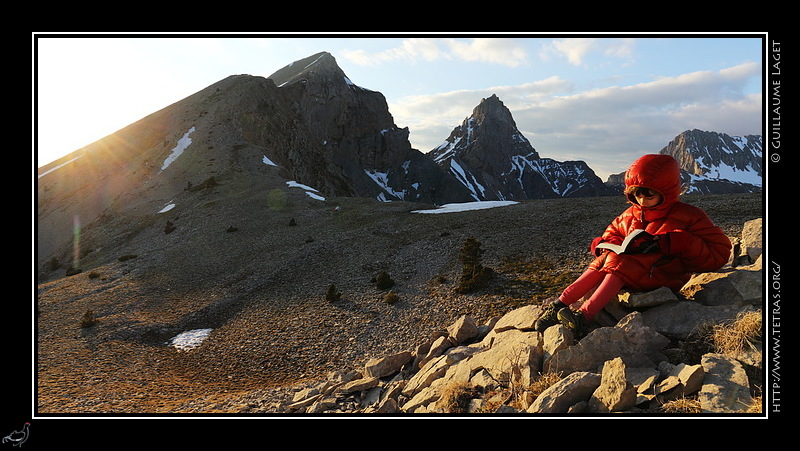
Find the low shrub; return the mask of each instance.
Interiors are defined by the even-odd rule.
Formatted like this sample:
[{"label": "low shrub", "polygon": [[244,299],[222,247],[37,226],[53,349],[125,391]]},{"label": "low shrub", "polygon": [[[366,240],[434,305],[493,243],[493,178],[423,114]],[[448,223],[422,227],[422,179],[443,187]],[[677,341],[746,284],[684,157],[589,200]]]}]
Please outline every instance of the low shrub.
[{"label": "low shrub", "polygon": [[165,234],[169,234],[175,230],[176,228],[174,225],[171,221],[167,221],[167,222],[164,228],[164,232]]},{"label": "low shrub", "polygon": [[380,271],[375,278],[376,287],[380,290],[385,290],[391,288],[395,283],[386,271]]},{"label": "low shrub", "polygon": [[465,241],[459,251],[459,259],[462,264],[462,273],[459,283],[455,288],[455,292],[464,294],[479,290],[484,288],[495,272],[490,268],[483,266],[481,262],[483,251],[480,247],[481,243],[472,237],[468,237]]},{"label": "low shrub", "polygon": [[95,317],[93,311],[90,309],[86,311],[81,320],[80,325],[81,328],[87,328],[94,325],[99,321]]},{"label": "low shrub", "polygon": [[341,299],[341,292],[340,294],[335,285],[336,284],[330,284],[327,289],[325,296],[325,299],[329,302],[335,302]]},{"label": "low shrub", "polygon": [[384,298],[384,299],[386,303],[391,305],[396,303],[399,302],[400,298],[398,294],[393,291],[389,291]]}]

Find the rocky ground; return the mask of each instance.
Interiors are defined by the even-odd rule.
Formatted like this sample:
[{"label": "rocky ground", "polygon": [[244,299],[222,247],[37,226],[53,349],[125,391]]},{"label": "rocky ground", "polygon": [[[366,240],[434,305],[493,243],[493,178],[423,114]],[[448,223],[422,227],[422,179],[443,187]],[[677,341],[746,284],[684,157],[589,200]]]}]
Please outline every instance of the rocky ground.
[{"label": "rocky ground", "polygon": [[[422,206],[400,203],[383,204],[363,199],[332,199],[271,213],[268,225],[255,234],[247,221],[230,218],[232,228],[196,243],[179,257],[156,246],[128,258],[88,269],[77,275],[44,282],[37,286],[36,339],[36,412],[43,415],[68,413],[179,414],[210,413],[270,413],[280,403],[288,400],[303,382],[324,378],[329,372],[352,368],[370,358],[412,348],[465,313],[480,322],[527,303],[542,301],[570,282],[588,264],[587,245],[626,206],[620,196],[599,198],[538,200],[490,210],[435,215],[411,213]],[[738,236],[746,220],[764,216],[761,195],[717,195],[713,196],[685,196],[683,200],[701,207],[731,236]],[[461,269],[457,250],[470,235],[481,243],[484,264],[498,273],[489,287],[479,293],[463,295],[452,292]],[[166,344],[178,332],[203,327],[214,329],[208,339],[197,349],[182,352]],[[375,287],[374,278],[380,270],[391,275],[399,302],[386,303],[386,291]],[[323,298],[329,284],[335,284],[342,297],[334,303]],[[98,322],[89,327],[81,327],[81,318],[90,309]]]}]

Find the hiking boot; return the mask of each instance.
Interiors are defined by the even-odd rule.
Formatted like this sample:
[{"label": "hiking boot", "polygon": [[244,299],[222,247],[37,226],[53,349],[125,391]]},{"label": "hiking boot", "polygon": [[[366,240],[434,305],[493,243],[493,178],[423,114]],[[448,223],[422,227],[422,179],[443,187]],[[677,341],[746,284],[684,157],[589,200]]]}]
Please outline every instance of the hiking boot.
[{"label": "hiking boot", "polygon": [[558,311],[557,316],[558,320],[566,327],[571,330],[576,338],[582,338],[588,331],[587,322],[583,314],[580,310],[574,311],[568,308],[563,308]]},{"label": "hiking boot", "polygon": [[557,301],[557,302],[550,303],[545,306],[542,315],[535,321],[535,330],[542,333],[549,327],[559,324],[559,320],[557,316],[558,310],[565,307],[562,303]]}]

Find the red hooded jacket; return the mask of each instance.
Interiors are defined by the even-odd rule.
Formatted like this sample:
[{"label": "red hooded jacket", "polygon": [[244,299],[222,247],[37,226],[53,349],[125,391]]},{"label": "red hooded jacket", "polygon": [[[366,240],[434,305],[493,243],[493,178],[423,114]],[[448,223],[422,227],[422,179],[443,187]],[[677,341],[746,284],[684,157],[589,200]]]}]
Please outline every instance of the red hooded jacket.
[{"label": "red hooded jacket", "polygon": [[[702,209],[679,201],[681,188],[679,164],[669,155],[650,154],[637,159],[626,172],[625,179],[626,188],[633,186],[649,188],[662,194],[664,200],[655,207],[641,207],[631,193],[627,195],[631,206],[611,222],[603,234],[594,240],[591,247],[592,252],[599,255],[589,266],[602,272],[615,274],[622,279],[628,288],[637,291],[647,291],[666,286],[676,292],[688,281],[693,273],[716,271],[728,261],[732,245],[729,239],[719,227],[715,226]],[[634,254],[616,254],[610,251],[594,248],[601,242],[621,243],[630,232],[641,227],[647,232],[658,237],[659,251],[654,253]]]}]

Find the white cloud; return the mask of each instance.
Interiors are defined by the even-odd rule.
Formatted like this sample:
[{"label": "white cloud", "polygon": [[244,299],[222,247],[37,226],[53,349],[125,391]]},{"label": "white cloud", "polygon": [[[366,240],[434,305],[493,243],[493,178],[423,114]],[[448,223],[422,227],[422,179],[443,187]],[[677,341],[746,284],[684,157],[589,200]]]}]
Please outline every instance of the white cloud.
[{"label": "white cloud", "polygon": [[367,66],[380,64],[385,62],[400,61],[416,62],[421,60],[428,62],[444,59],[449,60],[458,60],[466,62],[481,62],[516,67],[526,63],[528,55],[523,43],[513,39],[501,38],[476,38],[465,40],[450,38],[409,38],[402,41],[399,46],[378,52],[371,53],[364,50],[351,50],[340,52],[344,58],[358,65]]},{"label": "white cloud", "polygon": [[602,38],[566,38],[552,41],[549,45],[544,47],[542,55],[545,59],[550,53],[566,59],[571,64],[575,66],[584,66],[586,59],[590,54],[599,53],[612,57],[628,59],[633,57],[635,51],[633,51],[636,40],[631,38],[612,39]]}]

